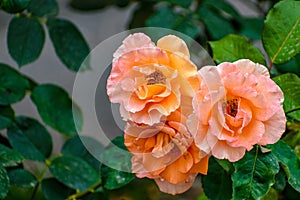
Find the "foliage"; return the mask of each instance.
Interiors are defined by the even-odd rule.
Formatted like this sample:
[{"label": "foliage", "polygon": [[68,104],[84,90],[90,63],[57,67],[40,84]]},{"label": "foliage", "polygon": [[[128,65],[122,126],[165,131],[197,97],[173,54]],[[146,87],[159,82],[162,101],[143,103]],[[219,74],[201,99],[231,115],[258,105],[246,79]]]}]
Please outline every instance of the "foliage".
[{"label": "foliage", "polygon": [[[300,35],[300,2],[291,0],[279,1],[267,1],[272,6],[264,9],[260,1],[252,1],[257,8],[264,11],[261,17],[255,18],[244,17],[230,4],[222,0],[185,1],[177,0],[143,0],[137,1],[129,27],[155,26],[173,29],[186,34],[195,39],[210,50],[216,63],[246,58],[262,64],[267,64],[274,80],[284,92],[284,109],[288,119],[287,128],[283,139],[273,145],[261,148],[257,146],[246,154],[240,161],[234,163],[224,160],[210,159],[208,175],[201,178],[204,192],[198,199],[255,199],[298,198],[300,194],[300,136],[300,89]],[[0,142],[0,199],[15,199],[21,197],[30,199],[106,199],[114,193],[120,195],[124,188],[128,188],[129,196],[134,199],[148,198],[151,194],[155,200],[159,198],[151,180],[134,180],[135,176],[120,169],[131,169],[129,154],[118,151],[119,147],[125,151],[123,137],[117,137],[103,152],[101,158],[110,158],[109,162],[117,163],[118,169],[113,169],[100,162],[89,153],[82,143],[82,139],[89,140],[100,147],[101,145],[91,138],[79,138],[78,131],[83,122],[82,113],[65,90],[54,84],[37,84],[18,69],[0,62],[0,127],[1,133]],[[76,25],[65,19],[56,18],[59,11],[57,0],[0,0],[0,9],[14,15],[7,28],[7,47],[9,53],[19,68],[25,67],[39,58],[46,40],[50,40],[56,54],[63,64],[71,71],[78,72],[80,65],[89,52],[89,47]],[[72,0],[70,5],[81,10],[101,9],[109,5],[124,7],[132,3],[128,0],[107,0],[103,1],[91,0],[82,1]],[[13,105],[23,100],[28,95],[39,113],[41,121],[28,116],[15,116]],[[52,128],[67,138],[59,154],[52,155],[53,141],[48,128]],[[26,162],[32,162],[41,168],[37,171],[31,171],[24,167]],[[266,55],[253,45],[254,40],[262,42]],[[49,38],[45,38],[47,30]],[[88,69],[89,65],[82,68]]]}]

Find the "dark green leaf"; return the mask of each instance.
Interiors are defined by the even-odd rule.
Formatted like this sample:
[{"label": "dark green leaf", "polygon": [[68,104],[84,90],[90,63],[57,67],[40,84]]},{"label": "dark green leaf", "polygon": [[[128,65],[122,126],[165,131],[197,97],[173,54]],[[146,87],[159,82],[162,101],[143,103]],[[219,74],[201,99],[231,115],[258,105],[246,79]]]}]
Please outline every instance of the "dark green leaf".
[{"label": "dark green leaf", "polygon": [[[79,157],[83,159],[92,166],[94,167],[94,169],[98,171],[100,168],[100,163],[93,155],[99,155],[103,150],[104,149],[103,145],[94,139],[90,137],[84,136],[79,136],[77,135],[72,138],[66,141],[62,148],[62,152],[64,155],[69,154]],[[94,151],[92,155],[88,150],[89,149],[91,149]],[[86,145],[89,148],[87,150]]]},{"label": "dark green leaf", "polygon": [[294,73],[298,75],[299,77],[300,75],[300,54],[297,55],[288,62],[287,62],[283,64],[276,64],[275,66],[277,70],[281,73]]},{"label": "dark green leaf", "polygon": [[82,114],[79,108],[74,104],[72,105],[72,101],[67,92],[61,88],[57,86],[49,84],[43,84],[35,87],[31,95],[32,100],[36,106],[41,117],[45,123],[61,133],[70,136],[77,134],[77,128],[80,132],[82,125]]},{"label": "dark green leaf", "polygon": [[0,63],[0,105],[7,105],[15,103],[23,99],[25,95],[26,90],[29,88],[29,83],[27,79],[25,78],[19,73],[14,69],[5,64]]},{"label": "dark green leaf", "polygon": [[204,5],[204,6],[199,7],[198,11],[197,12],[199,19],[203,21],[205,25],[208,32],[212,39],[219,39],[223,37],[228,34],[234,33],[235,32],[233,27],[231,23],[225,18],[212,10],[207,6]]},{"label": "dark green leaf", "polygon": [[135,174],[130,173],[116,170],[106,166],[107,165],[102,165],[101,167],[101,171],[103,182],[104,187],[107,189],[111,190],[123,187],[123,186],[128,184],[129,183],[135,178]]},{"label": "dark green leaf", "polygon": [[73,8],[83,11],[88,11],[100,9],[104,8],[113,4],[114,2],[111,0],[100,0],[102,1],[96,0],[84,0],[86,1],[78,0],[71,0],[70,5]]},{"label": "dark green leaf", "polygon": [[154,8],[153,10],[154,4],[155,3],[149,2],[142,2],[140,3],[139,3],[133,12],[132,17],[130,21],[129,26],[130,29],[144,27],[146,26],[146,21],[152,14],[153,16]]},{"label": "dark green leaf", "polygon": [[31,0],[31,2],[28,8],[28,11],[31,13],[36,16],[42,17],[47,16],[47,17],[56,16],[58,13],[58,5],[56,0]]},{"label": "dark green leaf", "polygon": [[300,107],[300,79],[297,75],[288,73],[286,74],[280,75],[273,78],[276,84],[280,87],[284,94],[284,105],[283,103],[284,111],[289,114],[286,115],[289,117],[291,117],[299,121],[300,121],[300,111],[293,112],[293,110],[294,110]]},{"label": "dark green leaf", "polygon": [[190,6],[193,0],[163,0],[171,3],[172,3],[172,4],[187,8]]},{"label": "dark green leaf", "polygon": [[16,166],[23,161],[23,157],[16,151],[9,148],[1,144],[0,145],[0,167],[9,167]]},{"label": "dark green leaf", "polygon": [[283,190],[283,194],[285,198],[285,199],[290,200],[299,200],[300,198],[300,193],[298,192],[292,187],[288,184],[287,185],[284,191]]},{"label": "dark green leaf", "polygon": [[232,173],[230,172],[234,171],[234,168],[232,163],[226,159],[216,159],[215,157],[216,162],[228,173]]},{"label": "dark green leaf", "polygon": [[300,1],[281,1],[274,6],[274,7],[268,14],[265,21],[262,36],[263,44],[266,51],[270,58],[272,63],[280,64],[285,62],[289,60],[293,57],[300,52],[300,11]]},{"label": "dark green leaf", "polygon": [[51,19],[47,21],[47,25],[50,37],[56,53],[60,59],[70,70],[77,71],[86,69],[90,66],[82,66],[83,62],[88,55],[90,50],[84,38],[80,32],[74,24],[67,20],[59,19]]},{"label": "dark green leaf", "polygon": [[75,190],[72,189],[67,187],[56,180],[57,179],[52,178],[48,178],[50,179],[45,179],[43,180],[41,185],[42,187],[42,191],[44,195],[47,200],[64,200],[69,196],[74,193],[75,193]]},{"label": "dark green leaf", "polygon": [[233,17],[238,18],[242,17],[239,14],[230,4],[223,0],[204,0],[203,2],[207,5],[208,5],[217,9],[220,11],[225,12]]},{"label": "dark green leaf", "polygon": [[27,8],[31,0],[2,0],[1,2],[0,0],[1,5],[0,3],[0,8],[9,13],[17,13],[21,12]]},{"label": "dark green leaf", "polygon": [[283,169],[281,167],[279,172],[275,177],[275,183],[273,187],[277,190],[277,191],[282,192],[286,186],[286,175]]},{"label": "dark green leaf", "polygon": [[290,131],[286,134],[284,135],[283,140],[284,141],[292,148],[294,149],[296,146],[300,145],[300,130],[295,131],[297,130],[293,131]]},{"label": "dark green leaf", "polygon": [[55,159],[51,164],[49,168],[53,176],[59,180],[61,182],[67,186],[74,189],[78,189],[82,191],[86,189],[96,183],[102,180],[101,179],[101,178],[97,171],[86,162],[80,158],[69,155],[66,155]]},{"label": "dark green leaf", "polygon": [[269,145],[272,151],[272,154],[276,157],[278,161],[284,165],[284,169],[287,175],[289,184],[296,190],[300,193],[300,163],[298,158],[294,151],[284,142],[283,141],[279,141],[273,145]]},{"label": "dark green leaf", "polygon": [[251,151],[246,153],[244,157],[240,160],[234,163],[235,171],[232,176],[233,186],[233,198],[236,199],[253,199],[251,198],[257,199],[263,197],[268,191],[275,181],[275,176],[279,170],[279,166],[278,162],[276,158],[273,154],[269,153],[260,153],[258,146]]},{"label": "dark green leaf", "polygon": [[241,30],[240,33],[245,36],[252,39],[256,40],[260,40],[261,39],[261,35],[263,27],[263,18],[247,18],[242,17],[238,18],[238,19],[241,26]]},{"label": "dark green leaf", "polygon": [[9,171],[8,174],[10,180],[10,184],[18,187],[27,188],[32,188],[36,186],[37,182],[37,181],[34,175],[33,175],[29,172],[23,169],[14,169]]},{"label": "dark green leaf", "polygon": [[182,18],[178,13],[174,12],[174,10],[169,7],[165,6],[164,6],[160,8],[146,21],[146,25],[149,27],[159,27],[171,29],[174,29],[177,24],[179,24]]},{"label": "dark green leaf", "polygon": [[32,160],[43,161],[50,156],[52,149],[52,139],[49,132],[45,128],[45,127],[36,120],[32,118],[24,117],[18,117],[17,122],[13,127],[8,128],[8,137],[11,145],[17,150],[27,159]]},{"label": "dark green leaf", "polygon": [[109,145],[100,156],[102,163],[106,165],[111,168],[121,171],[127,172],[131,172],[131,160],[132,154],[128,152],[124,144],[124,140],[123,136],[119,136],[114,139],[113,139],[111,144],[109,144]]},{"label": "dark green leaf", "polygon": [[9,190],[9,179],[6,169],[0,166],[0,199],[1,199],[5,198]]},{"label": "dark green leaf", "polygon": [[210,42],[210,45],[212,49],[213,53],[213,58],[217,63],[226,62],[232,62],[241,59],[249,59],[253,61],[261,64],[265,64],[265,60],[263,55],[260,51],[259,49],[252,45],[250,43],[248,39],[242,36],[231,34],[227,36],[218,41]]},{"label": "dark green leaf", "polygon": [[37,21],[33,19],[25,17],[15,17],[10,22],[7,34],[7,43],[9,52],[13,59],[18,63],[19,67],[21,67],[34,61],[38,58],[43,48],[45,40],[45,35],[44,30],[41,24]]},{"label": "dark green leaf", "polygon": [[0,106],[0,130],[4,129],[10,126],[14,117],[14,110],[9,106]]},{"label": "dark green leaf", "polygon": [[230,175],[222,168],[214,158],[211,158],[209,161],[208,173],[207,175],[202,177],[202,181],[203,189],[206,195],[209,199],[220,200],[230,200],[232,197],[232,183]]}]

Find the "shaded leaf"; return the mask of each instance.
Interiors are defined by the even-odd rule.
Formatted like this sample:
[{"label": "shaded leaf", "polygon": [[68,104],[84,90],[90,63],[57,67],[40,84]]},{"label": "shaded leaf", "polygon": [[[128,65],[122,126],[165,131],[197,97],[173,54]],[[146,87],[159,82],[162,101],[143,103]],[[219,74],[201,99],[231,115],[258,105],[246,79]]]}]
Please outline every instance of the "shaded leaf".
[{"label": "shaded leaf", "polygon": [[279,172],[275,177],[275,184],[273,186],[277,191],[282,192],[286,186],[286,175],[283,169],[281,167]]},{"label": "shaded leaf", "polygon": [[282,73],[294,73],[298,75],[299,77],[300,75],[300,54],[297,55],[288,62],[281,64],[276,64],[275,66],[278,71]]},{"label": "shaded leaf", "polygon": [[18,13],[24,11],[28,6],[31,0],[4,0],[0,1],[0,8],[9,13]]},{"label": "shaded leaf", "polygon": [[232,183],[230,175],[222,168],[214,158],[211,158],[209,161],[208,173],[207,175],[202,177],[202,181],[203,189],[206,195],[209,199],[220,200],[230,200],[232,197]]},{"label": "shaded leaf", "polygon": [[273,9],[270,10],[265,20],[264,25],[262,36],[263,44],[266,51],[270,58],[272,63],[280,64],[285,62],[289,60],[293,57],[300,52],[300,11],[300,1],[281,1],[275,5]]},{"label": "shaded leaf", "polygon": [[132,155],[127,149],[124,144],[124,140],[123,136],[119,136],[115,138],[112,141],[100,156],[102,163],[111,168],[118,170],[118,171],[131,172],[131,159]]},{"label": "shaded leaf", "polygon": [[241,28],[240,33],[245,36],[252,39],[256,40],[260,40],[261,38],[261,34],[262,32],[264,19],[262,18],[251,18],[239,17],[241,18],[236,18],[238,19],[241,26]]},{"label": "shaded leaf", "polygon": [[219,39],[227,35],[235,32],[235,31],[232,25],[227,19],[220,15],[216,12],[210,9],[210,7],[203,5],[197,10],[197,12],[199,19],[203,21],[205,25],[208,32],[212,39]]},{"label": "shaded leaf", "polygon": [[265,196],[260,199],[263,200],[277,200],[278,199],[278,195],[277,191],[273,188],[270,188],[270,189]]},{"label": "shaded leaf", "polygon": [[48,179],[44,179],[41,184],[42,191],[44,195],[47,200],[64,200],[69,196],[74,193],[75,193],[75,190],[72,189],[67,187],[59,182],[55,179],[54,178],[50,178]]},{"label": "shaded leaf", "polygon": [[8,174],[10,180],[10,184],[18,187],[27,188],[32,188],[36,186],[37,182],[37,181],[34,175],[27,171],[23,169],[14,169],[9,171]]},{"label": "shaded leaf", "polygon": [[1,144],[0,145],[0,167],[9,167],[16,166],[23,161],[24,158],[16,151],[5,146]]},{"label": "shaded leaf", "polygon": [[21,153],[26,159],[39,161],[43,161],[50,156],[52,149],[52,139],[49,132],[45,128],[45,127],[36,120],[32,118],[26,117],[17,117],[16,121],[17,123],[13,126],[8,129],[8,138],[12,147]]},{"label": "shaded leaf", "polygon": [[276,84],[280,87],[283,92],[284,96],[284,100],[283,107],[286,114],[287,112],[287,116],[295,119],[299,121],[300,121],[300,111],[296,111],[294,112],[292,111],[300,107],[300,79],[297,75],[289,73],[281,75],[280,75],[273,78]]},{"label": "shaded leaf", "polygon": [[12,123],[14,116],[14,110],[9,106],[0,106],[0,130],[4,129],[10,126]]},{"label": "shaded leaf", "polygon": [[8,28],[7,37],[7,43],[9,52],[13,59],[18,63],[19,67],[21,67],[34,61],[40,56],[45,40],[45,35],[44,30],[41,24],[37,21],[33,19],[25,17],[16,17],[11,20]]},{"label": "shaded leaf", "polygon": [[39,113],[41,117],[45,123],[61,133],[70,136],[77,134],[77,128],[80,132],[82,125],[82,114],[79,108],[75,105],[74,103],[72,107],[72,101],[67,92],[58,86],[50,84],[43,84],[34,88],[34,89],[31,95],[32,100],[36,106]]},{"label": "shaded leaf", "polygon": [[23,99],[25,95],[26,90],[29,88],[29,83],[27,79],[25,78],[18,72],[16,70],[5,64],[0,63],[0,105],[7,105],[15,103]]},{"label": "shaded leaf", "polygon": [[272,151],[272,153],[276,158],[278,161],[284,165],[284,169],[287,175],[289,184],[296,190],[300,193],[300,163],[298,158],[294,151],[284,142],[280,140],[280,141],[272,145],[269,145]]},{"label": "shaded leaf", "polygon": [[225,12],[233,17],[238,18],[242,17],[239,14],[232,5],[223,0],[204,0],[203,3],[210,6],[215,8],[219,10],[220,11]]},{"label": "shaded leaf", "polygon": [[253,61],[261,64],[265,64],[265,60],[263,55],[260,51],[259,49],[252,45],[250,43],[248,39],[242,36],[231,34],[217,41],[209,42],[213,52],[213,58],[217,63],[226,62],[232,62],[241,59],[249,59]]},{"label": "shaded leaf", "polygon": [[59,11],[58,5],[56,0],[31,0],[30,4],[27,10],[32,14],[36,16],[42,17],[46,16],[48,17],[52,16],[56,16],[58,13],[58,9]]},{"label": "shaded leaf", "polygon": [[103,182],[104,187],[107,189],[111,190],[123,187],[123,186],[128,184],[129,183],[135,178],[135,174],[130,173],[117,170],[106,166],[107,165],[102,165],[101,167],[101,171]]},{"label": "shaded leaf", "polygon": [[0,166],[0,197],[1,199],[5,198],[9,190],[9,179],[6,169]]},{"label": "shaded leaf", "polygon": [[82,158],[84,160],[92,166],[93,166],[96,171],[100,170],[100,161],[93,156],[86,147],[87,145],[89,149],[93,149],[93,153],[98,155],[102,152],[104,148],[103,145],[91,137],[77,135],[72,138],[66,141],[62,148],[62,152],[64,155],[69,154]]},{"label": "shaded leaf", "polygon": [[236,199],[253,199],[251,198],[257,199],[263,197],[268,191],[275,181],[275,176],[279,171],[279,165],[276,158],[273,154],[269,153],[259,153],[258,146],[251,151],[246,153],[244,157],[240,160],[234,163],[235,171],[232,176],[233,186],[233,198]]},{"label": "shaded leaf", "polygon": [[[61,19],[50,19],[47,21],[47,25],[50,37],[56,53],[57,55],[67,68],[74,71],[85,70],[90,66],[82,66],[83,62],[88,55],[90,50],[84,38],[80,32],[74,24],[67,20]],[[87,62],[83,63],[86,64]]]},{"label": "shaded leaf", "polygon": [[69,155],[65,155],[65,156],[60,157],[53,160],[49,168],[53,176],[59,180],[61,182],[67,186],[74,189],[79,189],[81,192],[101,180],[100,174],[96,173],[98,172],[86,162],[80,158]]}]

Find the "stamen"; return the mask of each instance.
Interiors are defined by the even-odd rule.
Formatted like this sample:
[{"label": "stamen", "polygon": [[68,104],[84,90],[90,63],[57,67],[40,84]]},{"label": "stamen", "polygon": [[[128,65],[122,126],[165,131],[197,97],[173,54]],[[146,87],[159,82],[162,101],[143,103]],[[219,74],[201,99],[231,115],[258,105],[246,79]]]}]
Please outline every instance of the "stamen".
[{"label": "stamen", "polygon": [[238,102],[239,102],[237,98],[233,98],[235,99],[227,100],[224,104],[223,109],[225,113],[233,117],[235,117],[237,115],[238,109]]},{"label": "stamen", "polygon": [[166,82],[166,78],[162,72],[158,70],[154,71],[154,72],[150,74],[145,77],[147,81],[147,85],[161,84],[165,84]]}]

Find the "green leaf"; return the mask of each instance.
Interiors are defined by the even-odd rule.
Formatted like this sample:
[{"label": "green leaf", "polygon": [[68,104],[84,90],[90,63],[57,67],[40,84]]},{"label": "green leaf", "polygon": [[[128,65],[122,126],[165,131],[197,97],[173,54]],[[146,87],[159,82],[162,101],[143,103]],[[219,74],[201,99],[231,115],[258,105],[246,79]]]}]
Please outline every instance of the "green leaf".
[{"label": "green leaf", "polygon": [[273,188],[270,188],[270,189],[267,194],[263,197],[262,196],[261,200],[277,200],[278,199],[278,195],[277,191]]},{"label": "green leaf", "polygon": [[240,160],[234,163],[235,171],[232,176],[233,186],[233,198],[236,199],[253,199],[251,198],[257,199],[263,197],[268,191],[275,181],[275,176],[279,170],[279,165],[276,158],[273,154],[269,153],[259,153],[259,149],[257,145],[252,151],[246,153],[244,157]]},{"label": "green leaf", "polygon": [[18,187],[27,188],[32,188],[36,186],[37,182],[37,181],[34,175],[27,171],[23,169],[16,169],[8,171],[8,175],[10,180],[10,184]]},{"label": "green leaf", "polygon": [[5,198],[9,190],[9,179],[6,169],[0,166],[0,199],[1,199]]},{"label": "green leaf", "polygon": [[59,11],[58,5],[56,0],[31,0],[31,2],[28,8],[28,11],[32,14],[39,17],[43,17],[45,16],[49,17],[56,16],[58,13],[58,9]]},{"label": "green leaf", "polygon": [[[163,0],[169,2],[175,5],[182,6],[180,7],[188,8],[191,4],[193,0]],[[157,0],[158,2],[160,1],[158,0]]]},{"label": "green leaf", "polygon": [[72,138],[66,141],[62,148],[62,152],[64,155],[71,154],[71,155],[79,157],[86,161],[87,163],[94,167],[94,169],[98,171],[100,168],[100,162],[90,153],[86,147],[93,149],[93,153],[98,155],[102,152],[104,148],[103,145],[91,137],[77,135]]},{"label": "green leaf", "polygon": [[14,118],[14,110],[9,106],[0,106],[0,130],[4,129],[10,126]]},{"label": "green leaf", "polygon": [[213,58],[217,63],[226,62],[232,62],[241,59],[249,59],[253,61],[261,64],[265,64],[265,60],[263,55],[260,51],[259,49],[252,45],[250,43],[248,39],[242,36],[230,34],[220,40],[212,42],[209,42],[213,52]]},{"label": "green leaf", "polygon": [[279,172],[275,177],[275,184],[273,186],[277,191],[282,192],[286,186],[286,175],[283,169],[281,167]]},{"label": "green leaf", "polygon": [[50,37],[56,53],[65,66],[71,70],[76,71],[87,69],[90,66],[85,66],[81,67],[85,59],[88,55],[90,51],[88,45],[80,32],[74,24],[67,20],[61,19],[50,19],[47,21],[47,25]]},{"label": "green leaf", "polygon": [[16,166],[23,161],[24,158],[16,151],[9,148],[1,144],[0,145],[0,167],[9,167]]},{"label": "green leaf", "polygon": [[300,193],[300,163],[298,158],[294,151],[284,142],[280,140],[280,141],[272,145],[269,145],[272,151],[272,154],[276,157],[279,162],[283,164],[285,172],[286,172],[288,179],[289,184],[296,190]]},{"label": "green leaf", "polygon": [[273,9],[271,9],[266,18],[264,25],[262,36],[263,44],[266,51],[270,58],[272,63],[278,64],[283,63],[289,60],[293,57],[300,52],[300,11],[300,1],[281,1],[275,5]]},{"label": "green leaf", "polygon": [[74,104],[72,105],[72,100],[69,96],[68,93],[58,86],[50,84],[43,84],[35,87],[31,95],[32,100],[36,106],[39,113],[41,117],[45,123],[61,133],[70,136],[77,134],[77,128],[80,132],[82,125],[82,114],[79,108]]},{"label": "green leaf", "polygon": [[76,192],[72,189],[67,187],[56,180],[57,179],[52,178],[48,178],[50,179],[45,179],[43,180],[41,185],[43,194],[47,200],[65,200],[66,198]]},{"label": "green leaf", "polygon": [[220,200],[230,200],[232,197],[232,183],[230,175],[222,168],[214,158],[211,158],[209,161],[208,173],[207,175],[202,177],[202,181],[203,189],[206,195],[209,199]]},{"label": "green leaf", "polygon": [[203,3],[218,10],[220,12],[225,12],[235,18],[239,18],[241,17],[237,11],[232,7],[232,5],[223,0],[204,0]]},{"label": "green leaf", "polygon": [[106,166],[107,165],[102,165],[101,167],[101,171],[103,182],[104,187],[107,189],[111,190],[123,187],[123,186],[128,184],[129,183],[135,178],[135,174],[130,173],[117,170]]},{"label": "green leaf", "polygon": [[132,155],[127,149],[124,144],[124,140],[123,136],[119,136],[115,138],[112,141],[100,156],[102,163],[106,165],[111,168],[118,170],[118,171],[131,172],[131,159]]},{"label": "green leaf", "polygon": [[5,64],[0,63],[0,105],[7,105],[15,103],[23,99],[25,95],[26,90],[29,88],[29,83],[27,79],[25,78],[19,73],[16,70]]},{"label": "green leaf", "polygon": [[7,37],[7,43],[9,52],[13,59],[18,63],[19,67],[21,67],[34,61],[40,56],[45,40],[45,35],[44,30],[41,24],[37,21],[33,19],[25,17],[16,17],[11,20],[8,28]]},{"label": "green leaf", "polygon": [[217,13],[218,12],[213,11],[210,7],[203,5],[197,10],[197,12],[199,19],[203,21],[205,25],[208,32],[212,39],[219,39],[227,35],[235,32],[233,27],[231,23],[225,18]]},{"label": "green leaf", "polygon": [[260,40],[261,38],[261,34],[263,29],[263,25],[264,19],[262,18],[251,18],[239,17],[241,18],[237,18],[241,27],[240,33],[245,36],[252,39],[256,40]]},{"label": "green leaf", "polygon": [[300,54],[297,55],[293,58],[287,62],[282,64],[278,64],[274,65],[279,72],[282,73],[294,73],[298,75],[299,77],[300,75]]},{"label": "green leaf", "polygon": [[202,194],[196,199],[199,200],[209,200],[207,196],[206,196],[204,192],[202,192]]},{"label": "green leaf", "polygon": [[50,156],[52,149],[52,139],[49,133],[44,126],[40,124],[37,120],[27,117],[17,117],[16,124],[8,129],[8,137],[9,141],[13,148],[20,152],[26,159],[39,161],[43,161]]},{"label": "green leaf", "polygon": [[0,1],[0,8],[9,13],[17,13],[21,12],[27,8],[31,0],[4,0]]},{"label": "green leaf", "polygon": [[287,112],[287,116],[295,119],[299,121],[300,121],[300,111],[292,112],[295,110],[300,107],[300,79],[297,75],[289,73],[281,75],[280,75],[273,78],[276,84],[280,87],[283,92],[284,96],[284,100],[283,107],[286,114]]},{"label": "green leaf", "polygon": [[74,189],[78,189],[82,191],[93,185],[101,180],[100,174],[96,173],[98,172],[86,162],[80,158],[69,155],[66,155],[55,159],[51,164],[49,168],[53,176],[59,180],[61,182],[67,186]]}]

